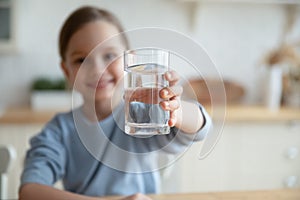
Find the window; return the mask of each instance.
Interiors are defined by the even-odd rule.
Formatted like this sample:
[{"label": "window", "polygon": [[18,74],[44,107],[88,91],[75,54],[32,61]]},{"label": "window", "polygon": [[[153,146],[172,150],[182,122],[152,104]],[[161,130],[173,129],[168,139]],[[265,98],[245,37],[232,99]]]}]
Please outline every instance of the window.
[{"label": "window", "polygon": [[0,0],[0,52],[8,52],[12,51],[15,47],[15,40],[13,30],[13,0]]}]

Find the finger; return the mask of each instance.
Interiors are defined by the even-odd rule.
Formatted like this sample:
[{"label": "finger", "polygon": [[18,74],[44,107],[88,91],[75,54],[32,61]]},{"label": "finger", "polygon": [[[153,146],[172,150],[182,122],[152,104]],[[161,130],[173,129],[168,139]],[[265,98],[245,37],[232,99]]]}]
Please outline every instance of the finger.
[{"label": "finger", "polygon": [[181,96],[181,95],[183,91],[183,90],[182,86],[172,86],[174,87],[170,87],[162,88],[164,89],[160,90],[160,94],[159,94],[162,99],[168,99],[176,97]]},{"label": "finger", "polygon": [[138,101],[150,104],[157,104],[159,101],[159,94],[160,90],[157,88],[138,88],[134,90],[130,89],[125,91],[125,100],[128,101]]},{"label": "finger", "polygon": [[180,100],[181,99],[175,98],[171,100],[168,100],[160,102],[161,107],[165,110],[168,111],[174,111],[180,108]]},{"label": "finger", "polygon": [[177,110],[170,112],[170,117],[168,123],[169,126],[171,127],[175,126],[175,125],[177,121]]},{"label": "finger", "polygon": [[169,71],[165,73],[165,77],[167,81],[168,81],[170,86],[172,86],[176,84],[180,79],[180,77],[176,71],[172,70],[173,71]]}]

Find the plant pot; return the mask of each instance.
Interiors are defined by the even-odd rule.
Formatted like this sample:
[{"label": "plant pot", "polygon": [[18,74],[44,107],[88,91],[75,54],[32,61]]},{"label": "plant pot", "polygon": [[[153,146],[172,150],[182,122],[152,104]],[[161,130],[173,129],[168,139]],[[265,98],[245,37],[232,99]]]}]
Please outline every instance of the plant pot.
[{"label": "plant pot", "polygon": [[68,110],[72,108],[72,100],[74,103],[73,102],[74,106],[78,107],[77,106],[81,105],[82,101],[80,96],[76,93],[74,93],[74,102],[72,99],[72,92],[66,91],[62,91],[51,90],[47,91],[33,91],[31,95],[31,108],[34,110],[54,110],[52,109],[59,110]]}]

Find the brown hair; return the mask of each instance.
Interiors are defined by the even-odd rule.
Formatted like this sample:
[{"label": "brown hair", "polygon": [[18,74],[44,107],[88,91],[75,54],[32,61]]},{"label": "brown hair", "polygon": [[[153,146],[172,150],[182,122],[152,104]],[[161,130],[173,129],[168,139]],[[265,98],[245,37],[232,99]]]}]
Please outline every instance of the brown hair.
[{"label": "brown hair", "polygon": [[[85,6],[80,8],[76,10],[66,19],[60,32],[59,39],[59,53],[62,60],[65,60],[65,55],[69,41],[73,34],[78,30],[84,25],[90,22],[101,20],[108,22],[116,26],[116,28],[120,31],[118,32],[123,32],[124,30],[121,24],[117,18],[113,14],[108,11],[89,6]],[[122,38],[124,44],[127,49],[128,47],[128,41],[125,35],[121,34]]]}]

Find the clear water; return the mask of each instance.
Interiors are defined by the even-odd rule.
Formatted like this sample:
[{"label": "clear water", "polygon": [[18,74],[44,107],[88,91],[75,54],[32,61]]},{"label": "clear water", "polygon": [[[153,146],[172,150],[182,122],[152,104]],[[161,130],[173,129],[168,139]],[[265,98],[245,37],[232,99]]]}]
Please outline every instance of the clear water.
[{"label": "clear water", "polygon": [[159,92],[162,88],[167,86],[168,84],[164,77],[165,67],[152,64],[147,65],[139,65],[130,67],[130,77],[128,85],[130,86],[125,89],[125,101],[126,105],[125,110],[125,133],[133,135],[146,135],[165,134],[169,133],[169,128],[168,124],[169,116],[169,111],[164,111],[159,104],[163,100],[159,96]]}]

